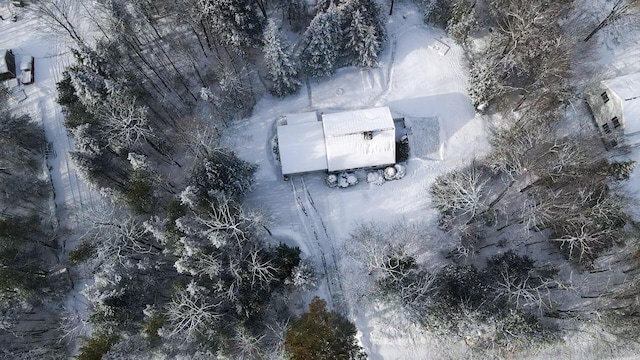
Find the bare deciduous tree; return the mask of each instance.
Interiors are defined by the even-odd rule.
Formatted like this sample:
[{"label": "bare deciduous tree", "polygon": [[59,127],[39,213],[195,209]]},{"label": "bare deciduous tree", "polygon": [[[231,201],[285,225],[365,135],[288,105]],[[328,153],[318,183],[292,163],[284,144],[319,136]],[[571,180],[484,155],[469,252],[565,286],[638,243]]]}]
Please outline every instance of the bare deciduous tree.
[{"label": "bare deciduous tree", "polygon": [[168,305],[166,311],[169,323],[164,336],[168,338],[176,338],[183,339],[184,343],[192,341],[201,336],[208,338],[212,335],[215,321],[221,318],[222,314],[218,313],[218,309],[219,303],[211,303],[207,296],[203,293],[203,289],[192,283],[185,289],[180,289],[174,296],[172,300]]},{"label": "bare deciduous tree", "polygon": [[640,17],[640,0],[615,0],[612,5],[610,10],[604,18],[589,34],[584,40],[585,43],[601,30],[609,26],[626,18],[630,18],[631,21],[637,22]]},{"label": "bare deciduous tree", "polygon": [[485,187],[489,180],[481,167],[474,161],[472,164],[460,170],[451,172],[444,175],[439,176],[431,188],[432,199],[434,204],[441,212],[457,216],[466,216],[473,218],[481,208],[485,205],[484,201],[487,195]]}]

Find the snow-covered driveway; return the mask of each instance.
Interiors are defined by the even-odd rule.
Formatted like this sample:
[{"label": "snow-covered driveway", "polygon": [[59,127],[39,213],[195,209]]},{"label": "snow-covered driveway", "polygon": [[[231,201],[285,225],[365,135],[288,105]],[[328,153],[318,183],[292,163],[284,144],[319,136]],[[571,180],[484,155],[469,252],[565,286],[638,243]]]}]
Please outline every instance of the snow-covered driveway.
[{"label": "snow-covered driveway", "polygon": [[[62,43],[60,36],[44,33],[34,13],[24,8],[18,8],[18,21],[13,22],[8,19],[0,22],[0,48],[10,49],[14,52],[17,65],[23,56],[33,55],[35,59],[34,84],[20,86],[27,98],[19,102],[14,100],[10,106],[18,113],[29,113],[34,120],[41,122],[44,128],[47,141],[51,143],[48,159],[50,174],[55,194],[56,214],[61,226],[72,226],[73,214],[84,209],[98,198],[98,194],[90,189],[85,181],[80,178],[68,154],[73,148],[73,143],[66,130],[60,106],[56,102],[57,95],[56,83],[61,80],[64,69],[69,66],[72,58],[69,44]],[[66,246],[73,247],[73,243]]]}]

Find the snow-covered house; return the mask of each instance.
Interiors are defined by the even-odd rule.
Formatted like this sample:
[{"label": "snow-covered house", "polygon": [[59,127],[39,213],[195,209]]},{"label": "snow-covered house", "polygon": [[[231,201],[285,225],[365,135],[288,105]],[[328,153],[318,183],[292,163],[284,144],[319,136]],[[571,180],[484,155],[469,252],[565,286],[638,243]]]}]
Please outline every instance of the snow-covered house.
[{"label": "snow-covered house", "polygon": [[287,115],[287,124],[278,126],[277,130],[278,138],[278,146],[283,175],[325,170],[332,172],[359,168],[378,167],[394,164],[396,160],[395,147],[395,125],[388,107],[375,108],[342,112],[322,115],[320,120],[315,112],[291,115]]},{"label": "snow-covered house", "polygon": [[636,145],[640,144],[640,73],[635,73],[600,82],[599,87],[586,98],[593,114],[595,122],[608,148],[612,148],[621,143],[628,145]]},{"label": "snow-covered house", "polygon": [[15,62],[15,56],[11,50],[1,49],[0,52],[0,81],[11,79],[16,77]]}]

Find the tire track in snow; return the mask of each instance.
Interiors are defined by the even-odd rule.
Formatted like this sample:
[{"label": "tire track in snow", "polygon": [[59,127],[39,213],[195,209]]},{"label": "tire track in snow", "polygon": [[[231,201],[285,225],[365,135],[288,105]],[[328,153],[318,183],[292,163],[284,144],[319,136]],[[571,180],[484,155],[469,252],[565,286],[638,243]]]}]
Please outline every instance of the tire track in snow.
[{"label": "tire track in snow", "polygon": [[322,263],[322,269],[327,280],[327,288],[330,296],[329,302],[334,310],[345,313],[347,309],[343,294],[342,281],[338,266],[336,252],[326,226],[305,183],[302,175],[292,176],[290,180],[294,197],[299,214],[308,237],[311,243],[309,248],[315,250],[319,256]]}]

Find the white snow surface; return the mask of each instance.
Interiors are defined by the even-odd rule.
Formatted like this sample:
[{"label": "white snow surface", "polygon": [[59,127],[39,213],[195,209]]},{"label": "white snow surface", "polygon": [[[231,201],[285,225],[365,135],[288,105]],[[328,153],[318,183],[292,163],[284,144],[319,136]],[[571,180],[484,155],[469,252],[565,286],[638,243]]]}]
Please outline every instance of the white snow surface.
[{"label": "white snow surface", "polygon": [[[325,298],[330,306],[349,315],[358,327],[361,343],[371,359],[427,359],[439,357],[441,344],[402,318],[397,309],[369,301],[366,294],[368,279],[359,278],[358,264],[344,255],[344,244],[355,225],[363,221],[386,223],[401,221],[435,227],[437,215],[429,204],[428,188],[436,176],[486,154],[489,148],[484,120],[476,115],[467,94],[467,72],[462,49],[442,32],[423,25],[421,14],[411,3],[397,3],[388,25],[390,38],[381,54],[379,68],[366,70],[350,67],[341,69],[331,78],[310,81],[309,88],[283,100],[266,96],[257,103],[251,118],[245,120],[225,133],[225,141],[244,159],[259,165],[254,191],[246,198],[247,205],[266,210],[272,217],[270,227],[275,240],[300,247],[304,255],[315,263],[319,281],[317,289],[306,297],[306,301],[315,295]],[[290,181],[282,181],[279,165],[272,158],[269,140],[273,137],[277,119],[283,115],[313,110],[325,113],[382,106],[389,106],[393,117],[404,117],[406,126],[413,129],[408,142],[434,144],[423,148],[416,154],[412,153],[406,165],[406,175],[402,180],[387,182],[381,186],[366,182],[366,172],[356,172],[359,184],[344,189],[326,187],[323,173],[293,176]],[[432,267],[442,263],[440,250],[448,246],[446,238],[434,237],[426,241],[420,260]],[[451,49],[443,56],[431,47],[436,42],[446,43]],[[296,303],[299,311],[304,311],[306,303]]]}]

